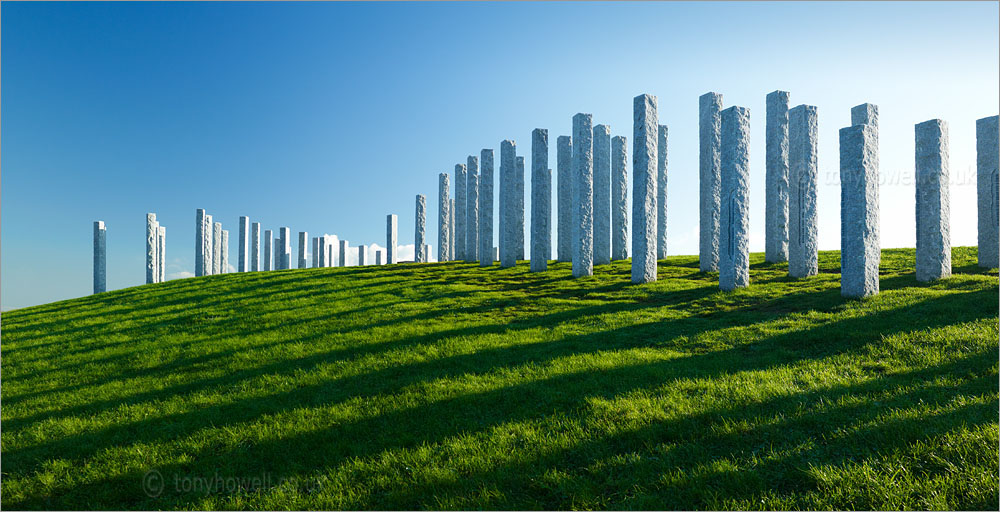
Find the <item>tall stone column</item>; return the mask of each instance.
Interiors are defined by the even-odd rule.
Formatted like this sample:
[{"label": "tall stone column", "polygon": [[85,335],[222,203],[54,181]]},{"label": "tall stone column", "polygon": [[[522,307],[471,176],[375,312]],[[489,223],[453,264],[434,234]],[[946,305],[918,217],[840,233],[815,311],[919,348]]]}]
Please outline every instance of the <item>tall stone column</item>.
[{"label": "tall stone column", "polygon": [[397,237],[398,219],[397,215],[389,214],[387,217],[387,226],[386,230],[387,244],[387,264],[393,264],[397,263]]},{"label": "tall stone column", "polygon": [[577,207],[574,216],[574,227],[575,235],[572,268],[573,277],[589,276],[593,274],[593,174],[593,131],[591,114],[577,113],[573,118],[573,148],[574,196]]},{"label": "tall stone column", "polygon": [[427,254],[424,252],[426,244],[425,237],[426,211],[426,201],[425,196],[421,194],[416,194],[415,221],[415,262],[420,263],[425,263],[429,260]]},{"label": "tall stone column", "polygon": [[611,145],[611,200],[612,260],[620,260],[627,259],[628,229],[627,190],[628,186],[627,163],[628,156],[626,136],[617,136],[612,138]]},{"label": "tall stone column", "polygon": [[239,219],[239,238],[238,271],[241,272],[247,272],[249,268],[249,256],[248,252],[249,232],[250,223],[248,216],[241,216]]},{"label": "tall stone column", "polygon": [[214,224],[212,215],[205,214],[205,227],[203,232],[205,236],[204,246],[205,250],[205,275],[212,275],[214,268],[214,249],[215,245],[214,232]]},{"label": "tall stone column", "polygon": [[465,254],[465,262],[478,262],[479,231],[478,233],[479,201],[479,165],[478,157],[470,155],[467,159],[467,181],[466,204],[466,218],[465,227],[466,231]]},{"label": "tall stone column", "polygon": [[315,268],[319,267],[319,237],[312,237],[311,242],[311,268]]},{"label": "tall stone column", "polygon": [[493,230],[493,206],[494,158],[494,151],[490,149],[482,149],[480,156],[481,166],[479,184],[479,215],[478,219],[479,243],[478,251],[480,266],[488,267],[492,266]]},{"label": "tall stone column", "polygon": [[101,293],[106,291],[106,227],[104,221],[95,221],[93,224],[93,248],[94,252],[93,263],[93,293]]},{"label": "tall stone column", "polygon": [[379,266],[383,264],[382,252],[383,251],[379,250],[375,252],[375,266]]},{"label": "tall stone column", "polygon": [[319,248],[318,249],[319,253],[318,260],[318,266],[322,268],[332,267],[332,253],[329,237],[325,234],[319,237],[318,244]]},{"label": "tall stone column", "polygon": [[283,270],[291,269],[291,233],[289,227],[282,227],[280,231],[281,243],[282,265]]},{"label": "tall stone column", "polygon": [[667,157],[668,129],[667,125],[658,125],[657,160],[657,259],[665,259],[667,256],[667,189],[668,177],[667,166],[668,162]]},{"label": "tall stone column", "polygon": [[[462,164],[456,164],[455,169],[456,180],[455,201],[456,205],[455,218],[456,222],[455,229],[456,233],[455,244],[455,258],[459,260],[465,260],[466,253],[465,248],[467,237],[466,227],[467,213],[468,171],[466,165]],[[415,246],[415,254],[420,253],[422,250],[419,246]]]},{"label": "tall stone column", "polygon": [[147,213],[146,218],[146,284],[156,283],[159,275],[157,266],[158,258],[157,251],[159,231],[155,213]]},{"label": "tall stone column", "polygon": [[868,125],[873,126],[876,145],[877,149],[878,121],[878,109],[876,105],[868,103],[865,103],[851,108],[851,122],[852,126],[857,125]]},{"label": "tall stone column", "polygon": [[765,261],[774,263],[786,261],[790,256],[789,239],[790,194],[789,187],[790,160],[789,149],[790,145],[789,122],[789,92],[777,90],[766,95],[766,141],[765,156],[766,160],[765,209]]},{"label": "tall stone column", "polygon": [[749,286],[749,165],[750,113],[748,108],[733,106],[721,112],[721,145],[720,162],[721,184],[719,264],[719,274],[720,290],[730,291],[736,288]]},{"label": "tall stone column", "polygon": [[504,139],[501,143],[500,152],[501,156],[500,171],[501,176],[500,181],[501,190],[500,195],[500,253],[501,267],[508,268],[516,265],[517,256],[515,227],[513,198],[514,194],[514,182],[516,175],[516,147],[514,141]]},{"label": "tall stone column", "polygon": [[260,255],[261,241],[260,243],[261,224],[256,222],[251,224],[250,256],[250,271],[257,271],[261,270]]},{"label": "tall stone column", "polygon": [[[869,296],[879,293],[878,271],[880,260],[878,182],[877,116],[871,124],[858,124],[839,130],[840,152],[841,206],[841,296],[856,298]],[[855,116],[852,108],[852,122],[865,121]]]},{"label": "tall stone column", "polygon": [[264,237],[263,271],[269,271],[274,270],[273,265],[273,259],[272,255],[273,251],[272,246],[272,230],[265,230]]},{"label": "tall stone column", "polygon": [[516,167],[515,180],[513,189],[514,221],[515,222],[514,231],[516,239],[517,260],[525,260],[525,212],[524,203],[525,165],[523,156],[516,156]]},{"label": "tall stone column", "polygon": [[348,260],[349,244],[348,240],[339,240],[339,258],[338,263],[340,267],[347,267]]},{"label": "tall stone column", "polygon": [[449,260],[453,262],[456,258],[456,236],[455,213],[456,215],[455,199],[451,197],[449,211],[450,219],[450,240],[453,242],[449,244]]},{"label": "tall stone column", "polygon": [[573,198],[572,149],[572,136],[558,136],[557,141],[557,177],[558,181],[557,226],[557,260],[561,262],[572,262],[573,246]]},{"label": "tall stone column", "polygon": [[195,247],[195,276],[201,276],[206,275],[205,258],[205,246],[204,248],[205,236],[204,232],[205,228],[206,211],[203,209],[196,209],[196,224]]},{"label": "tall stone column", "polygon": [[358,266],[368,266],[368,257],[367,259],[368,251],[368,245],[362,245],[358,247]]},{"label": "tall stone column", "polygon": [[951,276],[949,169],[949,147],[947,122],[938,119],[915,124],[916,232],[916,279],[921,282],[926,282]]},{"label": "tall stone column", "polygon": [[299,232],[299,241],[298,264],[298,269],[303,269],[308,268],[308,258],[307,254],[308,244],[309,237],[307,232]]},{"label": "tall stone column", "polygon": [[279,231],[279,236],[274,238],[272,246],[273,251],[272,260],[272,270],[282,270],[283,268],[282,260],[283,260],[282,248],[282,244],[280,234],[280,228]]},{"label": "tall stone column", "polygon": [[992,116],[977,120],[976,125],[977,157],[977,193],[978,227],[978,266],[988,268],[1000,267],[1000,181],[998,181],[998,165],[1000,149],[1000,117]]},{"label": "tall stone column", "polygon": [[158,248],[157,252],[158,256],[158,273],[157,282],[165,282],[165,226],[158,226]]},{"label": "tall stone column", "polygon": [[719,233],[721,184],[720,165],[721,124],[722,94],[710,92],[699,97],[699,136],[700,142],[699,159],[699,266],[701,271],[714,271],[719,269]]},{"label": "tall stone column", "polygon": [[222,226],[221,222],[214,222],[213,239],[213,268],[212,272],[214,276],[221,273],[222,233]]},{"label": "tall stone column", "polygon": [[657,180],[658,145],[657,100],[655,96],[645,94],[634,97],[633,124],[633,156],[632,249],[631,281],[636,284],[654,282],[657,278],[656,237],[657,225]]},{"label": "tall stone column", "polygon": [[228,230],[222,230],[221,235],[221,247],[220,255],[221,253],[220,273],[228,273],[228,237],[229,233]]},{"label": "tall stone column", "polygon": [[548,131],[544,129],[535,129],[532,133],[532,171],[531,233],[531,253],[530,270],[535,273],[547,270],[547,262],[551,255],[551,171],[548,167]]},{"label": "tall stone column", "polygon": [[[767,194],[769,202],[773,195],[783,195],[785,213],[775,215],[787,215],[787,221],[774,228],[771,234],[776,237],[787,237],[787,245],[776,243],[768,248],[776,250],[771,256],[780,256],[782,248],[787,250],[789,275],[798,279],[818,274],[818,241],[817,206],[818,172],[817,150],[818,144],[817,107],[808,105],[800,105],[788,111],[786,128],[788,139],[786,150],[788,173],[780,187],[784,189],[779,191],[769,188]],[[771,213],[771,203],[766,213]],[[770,244],[776,238],[768,238]]]},{"label": "tall stone column", "polygon": [[450,206],[449,190],[450,188],[449,175],[446,173],[439,173],[439,206],[438,233],[439,261],[449,261],[450,251],[449,247],[450,243],[450,214],[449,210]]},{"label": "tall stone column", "polygon": [[611,131],[608,125],[596,125],[593,129],[593,213],[593,265],[601,265],[610,264],[611,258]]}]

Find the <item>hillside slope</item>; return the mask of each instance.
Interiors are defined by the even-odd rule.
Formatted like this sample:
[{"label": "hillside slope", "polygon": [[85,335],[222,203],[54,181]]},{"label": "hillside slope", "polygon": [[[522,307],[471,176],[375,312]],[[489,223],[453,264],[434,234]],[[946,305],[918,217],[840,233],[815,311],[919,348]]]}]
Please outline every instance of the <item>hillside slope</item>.
[{"label": "hillside slope", "polygon": [[996,508],[998,497],[998,272],[975,268],[975,248],[954,249],[955,277],[932,284],[915,283],[912,250],[884,250],[880,296],[852,302],[839,297],[838,252],[820,253],[821,275],[801,281],[786,278],[786,265],[763,264],[761,254],[752,255],[751,288],[719,293],[715,274],[699,273],[695,256],[660,261],[658,283],[631,286],[627,261],[596,269],[594,278],[570,279],[570,264],[554,264],[547,273],[529,274],[526,263],[504,270],[459,263],[297,270],[212,276],[137,287],[3,314],[2,367],[2,508],[198,508],[335,509],[488,508],[801,509]]}]

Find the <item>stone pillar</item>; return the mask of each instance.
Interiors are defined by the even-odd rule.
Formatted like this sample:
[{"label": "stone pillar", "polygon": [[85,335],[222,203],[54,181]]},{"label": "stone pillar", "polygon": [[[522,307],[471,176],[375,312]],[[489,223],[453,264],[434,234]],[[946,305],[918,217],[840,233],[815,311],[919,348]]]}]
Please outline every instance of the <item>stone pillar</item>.
[{"label": "stone pillar", "polygon": [[1000,181],[998,181],[998,160],[1000,160],[1000,130],[998,126],[1000,117],[993,116],[977,120],[976,125],[977,155],[977,189],[978,223],[978,266],[988,268],[1000,267]]},{"label": "stone pillar", "polygon": [[[766,95],[766,139],[765,156],[766,160],[765,209],[765,261],[773,263],[787,261],[790,256],[789,239],[790,194],[789,187],[790,160],[789,151],[789,92],[777,90]],[[807,145],[815,147],[814,136]],[[813,117],[815,122],[815,108],[811,106]],[[805,277],[814,273],[807,273],[799,277]],[[789,273],[795,277],[789,265]]]},{"label": "stone pillar", "polygon": [[239,243],[238,266],[238,272],[247,272],[249,268],[249,256],[248,252],[249,232],[249,217],[245,216],[241,216],[239,219]]},{"label": "stone pillar", "polygon": [[260,223],[251,223],[250,256],[250,271],[257,271],[261,270],[260,255],[261,242],[260,241],[261,227]]},{"label": "stone pillar", "polygon": [[644,94],[634,98],[633,125],[633,187],[632,220],[633,227],[632,244],[631,281],[636,284],[654,282],[657,278],[656,244],[657,218],[656,212],[657,196],[658,129],[657,120],[657,100],[655,96]]},{"label": "stone pillar", "polygon": [[[465,164],[456,164],[455,169],[456,180],[455,201],[456,205],[455,218],[456,223],[455,228],[456,233],[455,244],[455,258],[459,260],[465,260],[465,247],[467,236],[466,230],[467,210],[468,172]],[[415,254],[420,253],[422,250],[419,246],[415,246]]]},{"label": "stone pillar", "polygon": [[291,241],[290,228],[286,227],[281,227],[279,230],[279,234],[280,244],[279,248],[280,264],[279,269],[286,270],[291,268]]},{"label": "stone pillar", "polygon": [[611,133],[609,125],[596,125],[593,129],[593,229],[593,265],[601,265],[610,264],[611,258]]},{"label": "stone pillar", "polygon": [[721,184],[719,264],[719,286],[722,291],[731,291],[738,287],[745,287],[749,285],[749,165],[750,113],[748,108],[733,106],[721,112],[721,143],[720,162]]},{"label": "stone pillar", "polygon": [[478,157],[470,155],[467,159],[466,209],[466,217],[465,228],[466,232],[465,251],[465,256],[464,260],[467,262],[474,262],[478,261],[478,254],[479,236],[478,232],[479,184],[479,172]]},{"label": "stone pillar", "polygon": [[204,209],[196,209],[196,223],[195,246],[195,276],[201,276],[206,275],[205,268],[205,249],[204,244],[205,238],[204,234],[206,213]]},{"label": "stone pillar", "polygon": [[501,144],[500,152],[501,156],[500,171],[500,204],[499,208],[500,218],[500,257],[501,267],[506,268],[515,266],[517,258],[515,226],[513,202],[514,190],[514,180],[516,176],[516,147],[513,140],[503,140]]},{"label": "stone pillar", "polygon": [[94,221],[93,226],[93,293],[101,293],[106,291],[106,227],[104,221]]},{"label": "stone pillar", "polygon": [[327,236],[325,234],[317,239],[317,249],[318,253],[317,260],[317,266],[321,268],[331,267],[331,254],[329,241]]},{"label": "stone pillar", "polygon": [[915,181],[916,203],[916,260],[915,271],[917,281],[924,282],[949,277],[951,273],[950,218],[949,172],[949,147],[947,122],[938,119],[915,124]]},{"label": "stone pillar", "polygon": [[575,234],[573,248],[572,276],[577,277],[591,276],[593,272],[593,172],[592,115],[579,113],[573,117],[573,152],[572,163],[574,179],[574,197],[576,205],[573,225]]},{"label": "stone pillar", "polygon": [[157,268],[158,258],[157,251],[159,231],[155,213],[147,213],[146,218],[146,283],[149,284],[157,282],[159,273]]},{"label": "stone pillar", "polygon": [[665,259],[667,255],[667,167],[668,162],[667,157],[668,129],[667,125],[658,125],[657,154],[657,259]]},{"label": "stone pillar", "polygon": [[310,268],[317,268],[319,260],[319,246],[318,237],[311,237],[311,243]]},{"label": "stone pillar", "polygon": [[479,211],[478,223],[479,243],[478,253],[480,265],[485,267],[492,266],[493,230],[493,207],[494,157],[494,151],[490,149],[482,149],[480,156],[481,167],[479,181],[478,207]]},{"label": "stone pillar", "polygon": [[722,95],[710,92],[699,97],[699,136],[700,142],[699,157],[699,266],[701,271],[714,271],[719,269],[719,234],[721,179],[720,174],[721,116],[722,104]]},{"label": "stone pillar", "polygon": [[205,251],[205,275],[212,275],[214,268],[214,224],[212,215],[205,214],[205,227],[204,231],[205,239],[204,245]]},{"label": "stone pillar", "polygon": [[426,244],[425,237],[426,211],[426,201],[425,196],[421,194],[416,194],[415,221],[415,234],[414,241],[415,256],[414,261],[418,263],[426,263],[428,260],[428,255],[424,252]]},{"label": "stone pillar", "polygon": [[347,267],[349,244],[347,240],[339,240],[339,267]]},{"label": "stone pillar", "polygon": [[450,188],[449,177],[448,173],[439,173],[439,206],[438,233],[439,261],[449,261],[450,251],[449,246],[450,242],[450,214],[449,210],[450,206],[449,189]]},{"label": "stone pillar", "polygon": [[[784,213],[778,212],[774,216],[786,216],[787,221],[775,221],[776,226],[768,225],[774,238],[768,238],[767,243],[776,242],[767,249],[774,249],[772,256],[785,256],[788,261],[789,275],[798,279],[818,274],[818,218],[817,205],[818,173],[817,150],[818,145],[817,110],[816,106],[800,105],[787,112],[788,122],[785,127],[788,139],[784,151],[785,161],[780,165],[787,165],[787,174],[776,188],[768,188],[766,200],[771,201],[773,195],[780,195],[784,204],[775,207],[785,209]],[[781,237],[787,237],[787,244],[777,242]],[[767,214],[772,213],[771,207],[775,204],[768,203]],[[772,164],[768,153],[768,166]],[[768,180],[772,176],[768,167]],[[782,255],[784,249],[787,253]]]},{"label": "stone pillar", "polygon": [[282,246],[282,242],[279,228],[279,236],[274,238],[272,246],[273,251],[272,262],[272,270],[282,270],[283,268],[282,259],[283,261]]},{"label": "stone pillar", "polygon": [[299,240],[298,263],[298,268],[303,269],[308,267],[307,262],[308,262],[307,257],[308,240],[309,240],[307,232],[299,232]]},{"label": "stone pillar", "polygon": [[611,234],[612,248],[611,256],[612,260],[620,260],[627,259],[628,230],[627,192],[628,186],[627,163],[627,141],[625,136],[615,136],[611,142]]},{"label": "stone pillar", "polygon": [[165,282],[165,226],[158,226],[158,275],[157,282]]},{"label": "stone pillar", "polygon": [[456,236],[455,215],[456,211],[455,203],[455,199],[451,197],[449,211],[450,219],[450,240],[453,242],[449,244],[449,260],[453,262],[456,258]]},{"label": "stone pillar", "polygon": [[547,262],[551,255],[551,171],[548,167],[548,131],[544,129],[535,129],[532,133],[532,171],[531,178],[532,182],[531,227],[531,254],[530,269],[533,273],[547,270]]},{"label": "stone pillar", "polygon": [[573,211],[572,146],[572,138],[568,136],[558,136],[557,141],[557,165],[558,193],[557,226],[557,261],[568,262],[572,261],[573,217]]},{"label": "stone pillar", "polygon": [[228,230],[222,230],[221,235],[221,249],[220,253],[221,257],[220,268],[220,273],[228,273]]},{"label": "stone pillar", "polygon": [[367,245],[362,245],[358,247],[358,266],[368,266],[367,252],[368,248]]},{"label": "stone pillar", "polygon": [[[841,296],[856,298],[869,296],[879,293],[878,271],[880,259],[878,188],[877,116],[872,124],[857,124],[839,131],[840,153],[841,205]],[[852,122],[865,121],[855,116],[852,108]]]},{"label": "stone pillar", "polygon": [[264,235],[263,271],[268,271],[273,270],[272,245],[272,230],[265,230]]},{"label": "stone pillar", "polygon": [[387,244],[387,263],[392,264],[397,263],[397,237],[398,219],[397,215],[389,214],[387,217],[387,226],[386,230]]},{"label": "stone pillar", "polygon": [[512,200],[515,226],[514,231],[517,256],[517,260],[525,260],[525,239],[524,241],[525,225],[524,191],[525,175],[524,156],[516,156],[516,162]]},{"label": "stone pillar", "polygon": [[382,252],[383,251],[379,250],[375,252],[375,265],[379,266],[383,264],[382,261]]},{"label": "stone pillar", "polygon": [[877,144],[878,122],[878,110],[876,105],[865,103],[851,108],[851,122],[852,126],[859,125],[869,125],[873,127],[876,144]]},{"label": "stone pillar", "polygon": [[221,222],[214,222],[213,239],[213,258],[212,275],[221,274],[222,230],[222,226]]}]

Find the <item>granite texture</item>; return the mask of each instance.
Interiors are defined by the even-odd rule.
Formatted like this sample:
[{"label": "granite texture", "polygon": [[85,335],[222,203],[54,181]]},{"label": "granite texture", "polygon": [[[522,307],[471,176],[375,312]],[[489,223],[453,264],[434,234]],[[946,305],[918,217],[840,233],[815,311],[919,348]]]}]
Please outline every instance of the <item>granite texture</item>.
[{"label": "granite texture", "polygon": [[950,213],[949,180],[949,151],[948,126],[943,120],[935,119],[915,125],[915,187],[916,221],[916,257],[915,272],[917,281],[924,282],[945,278],[951,276]]},{"label": "granite texture", "polygon": [[438,235],[439,261],[450,261],[450,250],[449,246],[451,242],[450,237],[451,229],[450,224],[451,216],[449,211],[451,202],[449,197],[450,183],[449,175],[446,173],[439,173],[439,196]]},{"label": "granite texture", "polygon": [[107,233],[104,221],[95,221],[93,224],[93,293],[101,293],[106,291],[106,237]]},{"label": "granite texture", "polygon": [[196,209],[196,223],[195,246],[195,276],[202,276],[206,275],[206,262],[205,257],[206,253],[205,240],[206,212],[204,209]]},{"label": "granite texture", "polygon": [[216,275],[221,273],[222,231],[222,222],[214,222],[213,225],[212,246],[213,250],[212,265],[212,274]]},{"label": "granite texture", "polygon": [[566,262],[572,261],[572,236],[573,202],[572,198],[573,190],[572,167],[572,138],[568,136],[558,136],[557,141],[557,178],[558,182],[557,223],[557,261]]},{"label": "granite texture", "polygon": [[273,250],[272,246],[273,234],[272,230],[264,230],[263,271],[269,271],[274,270],[273,263]]},{"label": "granite texture", "polygon": [[415,205],[415,262],[420,263],[426,263],[428,260],[427,254],[424,252],[426,244],[425,238],[426,216],[426,200],[425,196],[417,193]]},{"label": "granite texture", "polygon": [[749,165],[750,113],[747,108],[733,106],[721,112],[721,139],[720,168],[721,178],[719,268],[719,285],[721,290],[728,291],[749,285]]},{"label": "granite texture", "polygon": [[397,263],[397,250],[398,240],[397,236],[398,230],[398,216],[393,214],[388,214],[386,221],[386,240],[387,262],[389,264],[393,264]]},{"label": "granite texture", "polygon": [[318,268],[320,259],[320,237],[312,237],[311,242],[311,268]]},{"label": "granite texture", "polygon": [[790,143],[789,124],[789,92],[780,90],[771,92],[766,96],[765,199],[765,261],[774,263],[787,261],[789,257],[789,201],[790,197],[789,184],[790,167],[789,156]]},{"label": "granite texture", "polygon": [[594,125],[593,132],[593,243],[593,265],[610,265],[611,257],[611,131],[609,125]]},{"label": "granite texture", "polygon": [[573,248],[572,275],[576,278],[593,275],[593,226],[594,222],[593,211],[594,182],[593,165],[593,127],[591,114],[579,113],[573,116],[573,155],[572,159],[575,208],[573,220],[574,235]]},{"label": "granite texture", "polygon": [[719,269],[719,233],[721,181],[720,168],[721,121],[722,94],[710,92],[699,97],[699,267],[701,271],[715,271]]},{"label": "granite texture", "polygon": [[976,126],[978,239],[978,263],[979,267],[994,268],[1000,267],[1000,182],[998,182],[998,160],[1000,160],[1000,130],[998,130],[998,115],[977,120]]},{"label": "granite texture", "polygon": [[291,269],[291,232],[289,227],[282,227],[279,232],[279,236],[281,240],[280,252],[281,258],[281,269],[286,270]]},{"label": "granite texture", "polygon": [[[342,267],[347,267],[348,260],[349,244],[348,240],[338,240],[339,244],[339,253],[337,259],[337,266]],[[331,253],[335,252],[333,246],[331,246]],[[333,260],[332,253],[330,259]]]},{"label": "granite texture", "polygon": [[220,252],[221,258],[220,269],[220,273],[228,273],[228,242],[229,230],[222,230],[221,235],[221,248]]},{"label": "granite texture", "polygon": [[467,172],[466,213],[465,230],[466,228],[465,255],[464,261],[469,262],[474,262],[478,261],[479,236],[478,229],[479,225],[478,221],[479,215],[479,165],[478,157],[470,155],[467,159]]},{"label": "granite texture", "polygon": [[627,197],[628,184],[627,163],[628,156],[626,136],[617,136],[612,138],[611,145],[611,241],[612,245],[611,260],[622,260],[628,258],[628,220]]},{"label": "granite texture", "polygon": [[456,258],[456,254],[455,245],[454,241],[456,240],[455,223],[455,199],[451,197],[450,202],[449,212],[450,218],[450,240],[453,242],[449,244],[449,260],[454,261]]},{"label": "granite texture", "polygon": [[551,253],[551,171],[548,167],[548,129],[534,129],[532,133],[531,190],[532,195],[531,206],[531,232],[530,271],[539,272],[547,270],[547,263]]},{"label": "granite texture", "polygon": [[[465,260],[465,245],[467,237],[466,228],[467,213],[466,209],[467,203],[467,180],[468,172],[465,164],[456,164],[455,169],[456,182],[455,189],[455,259],[460,260]],[[423,250],[415,245],[415,254],[419,253]]]},{"label": "granite texture", "polygon": [[656,215],[657,193],[657,185],[656,181],[658,154],[657,100],[655,96],[644,94],[634,98],[633,121],[633,160],[632,223],[633,227],[632,244],[631,281],[636,284],[654,282],[657,278],[656,239],[657,221]]},{"label": "granite texture", "polygon": [[[817,149],[818,145],[817,110],[816,106],[800,105],[788,111],[788,148],[786,153],[788,160],[788,176],[784,185],[785,191],[788,222],[781,227],[788,239],[786,244],[789,275],[798,279],[818,274],[818,213],[817,208],[818,168]],[[775,191],[769,190],[769,197]]]},{"label": "granite texture", "polygon": [[249,257],[248,250],[250,221],[248,216],[240,216],[239,221],[239,237],[238,260],[237,272],[247,272],[249,269]]},{"label": "granite texture", "polygon": [[298,252],[298,268],[303,269],[308,268],[308,245],[309,241],[308,232],[298,232],[299,239]]},{"label": "granite texture", "polygon": [[256,222],[251,224],[250,251],[250,271],[257,271],[261,270],[260,253],[261,244],[260,240],[261,232],[261,224]]},{"label": "granite texture", "polygon": [[873,295],[879,292],[878,268],[880,264],[877,130],[874,125],[861,124],[841,129],[839,133],[840,154],[841,206],[841,294],[846,297],[857,298]]},{"label": "granite texture", "polygon": [[358,266],[368,266],[368,248],[365,244],[358,247]]},{"label": "granite texture", "polygon": [[513,231],[517,256],[517,260],[525,260],[525,241],[524,237],[525,229],[525,210],[524,203],[525,165],[523,156],[517,156],[515,162],[515,169],[512,200],[513,210]]},{"label": "granite texture", "polygon": [[161,282],[165,281],[165,226],[158,226],[158,247],[157,251],[158,259],[158,277],[157,281]]},{"label": "granite texture", "polygon": [[493,202],[494,192],[494,151],[490,149],[483,149],[480,155],[479,202],[479,214],[478,221],[479,243],[478,251],[480,266],[492,266],[493,231],[494,218],[493,214],[494,206]]},{"label": "granite texture", "polygon": [[516,174],[516,146],[513,140],[503,140],[500,149],[501,160],[500,165],[500,203],[499,208],[500,220],[500,247],[499,245],[501,267],[508,268],[516,265],[517,257],[516,242],[513,200],[514,181]]},{"label": "granite texture", "polygon": [[157,252],[159,233],[158,226],[155,213],[146,213],[146,283],[149,284],[157,282],[159,277],[158,266],[158,256]]},{"label": "granite texture", "polygon": [[657,146],[657,204],[656,208],[657,216],[656,254],[658,259],[665,259],[667,255],[667,198],[668,170],[667,148],[668,144],[668,127],[664,125],[658,125]]}]

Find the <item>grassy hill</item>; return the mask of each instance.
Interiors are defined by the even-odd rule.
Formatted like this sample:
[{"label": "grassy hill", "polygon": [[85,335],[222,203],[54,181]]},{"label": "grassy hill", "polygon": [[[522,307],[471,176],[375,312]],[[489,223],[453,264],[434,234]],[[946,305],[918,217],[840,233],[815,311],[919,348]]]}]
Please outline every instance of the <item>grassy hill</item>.
[{"label": "grassy hill", "polygon": [[698,272],[696,257],[673,257],[660,262],[658,283],[631,286],[628,261],[596,269],[594,278],[570,279],[570,264],[555,264],[545,273],[459,263],[298,270],[223,275],[166,282],[9,312],[2,316],[2,508],[197,508],[333,509],[488,508],[800,509],[998,508],[998,272],[977,269],[974,248],[954,249],[955,277],[929,285],[915,282],[913,249],[883,251],[880,295],[860,302],[840,298],[838,252],[821,252],[819,277],[791,280],[784,265],[763,264],[761,253],[752,255],[751,287],[731,293],[718,292],[717,275]]}]

